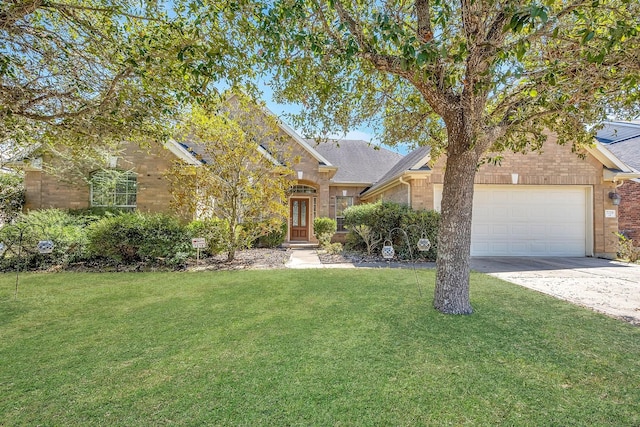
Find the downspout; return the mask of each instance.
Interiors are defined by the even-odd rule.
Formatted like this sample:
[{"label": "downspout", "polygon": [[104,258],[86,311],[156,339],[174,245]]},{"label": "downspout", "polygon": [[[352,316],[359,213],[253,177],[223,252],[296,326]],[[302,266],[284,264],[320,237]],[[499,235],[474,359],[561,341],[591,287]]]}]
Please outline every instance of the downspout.
[{"label": "downspout", "polygon": [[411,199],[411,186],[409,182],[404,181],[402,176],[399,177],[399,182],[407,186],[407,194],[408,206],[410,207],[412,206]]}]

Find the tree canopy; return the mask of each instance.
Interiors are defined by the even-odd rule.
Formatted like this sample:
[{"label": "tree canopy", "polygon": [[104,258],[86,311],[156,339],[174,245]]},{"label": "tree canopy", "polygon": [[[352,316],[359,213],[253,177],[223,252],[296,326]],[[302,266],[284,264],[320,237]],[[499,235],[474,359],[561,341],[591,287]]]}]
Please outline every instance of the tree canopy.
[{"label": "tree canopy", "polygon": [[235,32],[235,23],[239,18],[233,11],[213,6],[204,14],[193,14],[189,2],[171,2],[172,10],[157,2],[138,2],[130,0],[9,0],[0,4],[0,142],[23,145],[48,144],[86,149],[124,140],[163,138],[172,132],[173,119],[183,104],[197,102],[215,92],[213,84],[224,78],[234,83],[251,77],[251,69],[244,53],[244,39]]},{"label": "tree canopy", "polygon": [[449,1],[439,0],[392,0],[380,2],[329,0],[279,0],[263,6],[261,22],[264,52],[277,96],[283,101],[302,102],[306,108],[298,118],[309,130],[330,131],[339,128],[346,130],[364,123],[376,127],[387,144],[408,143],[433,146],[432,152],[446,155],[435,302],[437,309],[449,313],[470,313],[469,292],[469,260],[474,176],[478,166],[492,150],[526,151],[540,148],[546,137],[545,128],[557,133],[559,143],[584,144],[592,140],[587,128],[610,114],[637,115],[640,97],[640,3],[630,0],[548,0],[538,1],[504,0]]}]

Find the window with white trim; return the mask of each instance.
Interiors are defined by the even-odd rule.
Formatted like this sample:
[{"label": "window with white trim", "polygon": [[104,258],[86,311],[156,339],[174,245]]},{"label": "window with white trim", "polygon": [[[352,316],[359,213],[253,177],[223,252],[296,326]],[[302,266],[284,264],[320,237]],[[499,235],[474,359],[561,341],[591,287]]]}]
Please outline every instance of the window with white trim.
[{"label": "window with white trim", "polygon": [[337,232],[344,232],[348,231],[344,228],[344,210],[353,205],[353,196],[336,196],[335,215],[337,226]]},{"label": "window with white trim", "polygon": [[91,198],[90,202],[92,207],[113,207],[134,209],[137,205],[137,177],[135,173],[130,171],[110,170],[102,170],[94,173],[91,178]]}]

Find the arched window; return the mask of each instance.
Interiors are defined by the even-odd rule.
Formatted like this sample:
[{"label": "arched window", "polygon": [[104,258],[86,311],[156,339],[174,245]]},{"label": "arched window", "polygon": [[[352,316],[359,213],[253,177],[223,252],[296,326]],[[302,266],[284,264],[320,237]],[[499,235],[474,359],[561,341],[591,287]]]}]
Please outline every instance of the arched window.
[{"label": "arched window", "polygon": [[313,187],[305,185],[295,185],[290,188],[290,193],[300,193],[313,194],[317,193],[317,190]]},{"label": "arched window", "polygon": [[91,180],[91,207],[104,207],[135,208],[137,204],[137,178],[136,174],[130,171],[110,170],[103,170],[93,173]]}]

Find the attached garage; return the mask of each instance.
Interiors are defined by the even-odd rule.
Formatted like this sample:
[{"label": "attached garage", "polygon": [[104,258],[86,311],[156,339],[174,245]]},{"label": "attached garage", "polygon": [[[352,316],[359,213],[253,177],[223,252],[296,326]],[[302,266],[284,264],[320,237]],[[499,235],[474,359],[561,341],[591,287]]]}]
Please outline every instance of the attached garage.
[{"label": "attached garage", "polygon": [[[591,202],[591,186],[581,186],[475,185],[472,231],[471,256],[573,256],[580,257],[592,255],[592,251],[587,249],[593,247],[592,235]],[[435,205],[439,210],[442,194],[442,185],[435,186]]]}]

